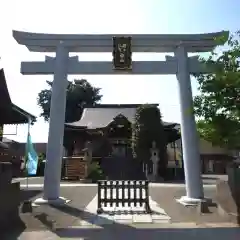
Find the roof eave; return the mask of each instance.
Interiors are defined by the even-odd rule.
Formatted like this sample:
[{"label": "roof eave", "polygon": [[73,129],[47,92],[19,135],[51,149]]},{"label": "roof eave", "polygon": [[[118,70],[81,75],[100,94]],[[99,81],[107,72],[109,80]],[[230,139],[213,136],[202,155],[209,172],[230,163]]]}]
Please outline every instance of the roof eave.
[{"label": "roof eave", "polygon": [[30,118],[33,124],[35,122],[37,117],[33,115],[28,112],[27,112],[21,108],[16,105],[12,103],[12,108],[15,112],[16,111],[24,117],[25,118],[18,123],[21,124],[28,123],[29,119]]}]

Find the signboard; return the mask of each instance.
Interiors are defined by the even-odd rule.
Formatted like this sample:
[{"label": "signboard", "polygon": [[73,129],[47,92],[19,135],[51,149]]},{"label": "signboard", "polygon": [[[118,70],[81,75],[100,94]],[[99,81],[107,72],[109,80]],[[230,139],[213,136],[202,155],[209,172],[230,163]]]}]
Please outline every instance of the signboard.
[{"label": "signboard", "polygon": [[132,40],[131,37],[113,37],[113,66],[115,70],[131,70],[132,68],[132,59],[131,40]]}]

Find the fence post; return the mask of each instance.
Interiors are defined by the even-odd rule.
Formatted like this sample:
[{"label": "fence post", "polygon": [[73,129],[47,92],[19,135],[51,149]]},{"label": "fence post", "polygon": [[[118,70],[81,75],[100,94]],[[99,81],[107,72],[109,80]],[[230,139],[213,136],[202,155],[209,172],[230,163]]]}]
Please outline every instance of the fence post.
[{"label": "fence post", "polygon": [[128,201],[127,206],[130,207],[131,207],[131,181],[129,181],[131,180],[127,181],[127,191]]},{"label": "fence post", "polygon": [[110,188],[110,207],[114,206],[113,205],[113,191],[114,185],[114,181],[111,181]]},{"label": "fence post", "polygon": [[98,181],[98,201],[97,214],[99,214],[103,213],[103,210],[101,204],[101,181]]},{"label": "fence post", "polygon": [[119,181],[116,181],[116,207],[119,207],[119,190],[120,188]]},{"label": "fence post", "polygon": [[134,179],[133,186],[133,199],[134,207],[138,206],[137,205],[137,195],[136,197],[137,193],[136,188],[137,181],[135,180]]},{"label": "fence post", "polygon": [[145,200],[145,204],[146,212],[150,214],[152,212],[149,205],[149,181],[145,181],[145,195],[146,193]]}]

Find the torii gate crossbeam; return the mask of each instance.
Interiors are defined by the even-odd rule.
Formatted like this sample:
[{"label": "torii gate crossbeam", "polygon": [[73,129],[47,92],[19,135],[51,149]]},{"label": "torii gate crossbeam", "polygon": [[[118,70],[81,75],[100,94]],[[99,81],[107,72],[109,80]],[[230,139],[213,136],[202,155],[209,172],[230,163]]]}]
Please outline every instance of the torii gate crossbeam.
[{"label": "torii gate crossbeam", "polygon": [[48,145],[47,148],[47,161],[45,170],[44,189],[44,195],[43,202],[60,203],[64,202],[59,197],[62,154],[62,148],[64,128],[66,97],[67,75],[70,74],[163,74],[176,74],[178,80],[181,114],[181,129],[186,188],[186,196],[181,198],[179,202],[195,204],[204,198],[202,182],[198,139],[195,120],[192,111],[193,104],[190,77],[191,73],[209,72],[210,70],[201,65],[195,57],[188,57],[188,52],[210,52],[216,45],[215,38],[221,36],[224,32],[206,34],[164,35],[132,35],[132,52],[174,52],[174,57],[166,56],[166,61],[150,62],[133,62],[131,71],[116,71],[112,69],[112,63],[108,62],[79,62],[77,57],[69,57],[69,52],[112,52],[113,46],[112,39],[113,35],[75,35],[53,34],[42,34],[13,31],[13,35],[18,43],[26,46],[30,51],[39,52],[56,52],[56,58],[46,57],[44,62],[23,62],[21,68],[22,74],[54,74],[54,79],[52,91]]}]

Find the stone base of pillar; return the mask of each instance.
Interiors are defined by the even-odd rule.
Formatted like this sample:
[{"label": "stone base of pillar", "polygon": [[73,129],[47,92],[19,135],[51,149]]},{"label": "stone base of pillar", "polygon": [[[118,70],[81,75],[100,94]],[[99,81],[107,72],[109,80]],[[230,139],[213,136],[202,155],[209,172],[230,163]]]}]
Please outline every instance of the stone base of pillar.
[{"label": "stone base of pillar", "polygon": [[35,206],[40,205],[46,204],[59,206],[60,205],[64,205],[70,202],[71,200],[61,197],[59,197],[59,198],[51,200],[46,199],[42,198],[38,198],[34,201],[33,202],[33,203]]},{"label": "stone base of pillar", "polygon": [[210,199],[206,199],[204,198],[200,199],[200,198],[198,199],[194,198],[190,198],[186,196],[182,196],[180,199],[176,199],[177,202],[185,206],[198,206],[200,203],[212,201]]}]

